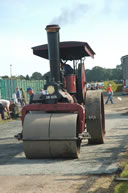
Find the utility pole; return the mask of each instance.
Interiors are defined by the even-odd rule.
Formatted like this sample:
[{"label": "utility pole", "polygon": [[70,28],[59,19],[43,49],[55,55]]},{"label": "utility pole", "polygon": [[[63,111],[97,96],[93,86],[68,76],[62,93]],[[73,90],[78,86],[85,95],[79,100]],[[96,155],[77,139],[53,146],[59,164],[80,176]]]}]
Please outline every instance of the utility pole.
[{"label": "utility pole", "polygon": [[10,79],[12,76],[12,64],[10,64]]},{"label": "utility pole", "polygon": [[10,64],[10,96],[12,99],[12,64]]}]

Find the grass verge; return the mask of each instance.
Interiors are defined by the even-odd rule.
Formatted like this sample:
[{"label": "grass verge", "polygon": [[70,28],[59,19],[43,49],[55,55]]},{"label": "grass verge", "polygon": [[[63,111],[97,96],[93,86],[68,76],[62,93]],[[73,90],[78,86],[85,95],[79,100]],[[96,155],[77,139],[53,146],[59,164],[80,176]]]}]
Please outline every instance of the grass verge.
[{"label": "grass verge", "polygon": [[1,124],[2,124],[16,120],[21,120],[21,114],[17,114],[17,117],[16,118],[12,118],[8,119],[8,116],[6,112],[4,113],[5,119],[3,121],[1,118],[0,123]]},{"label": "grass verge", "polygon": [[[114,193],[128,193],[128,181],[126,181],[124,182],[118,183],[116,187],[115,188]],[[120,173],[120,178],[128,178],[128,163],[127,161],[124,165],[124,168],[121,174]]]},{"label": "grass verge", "polygon": [[9,120],[0,120],[0,124],[2,124],[13,121],[12,119],[7,119]]}]

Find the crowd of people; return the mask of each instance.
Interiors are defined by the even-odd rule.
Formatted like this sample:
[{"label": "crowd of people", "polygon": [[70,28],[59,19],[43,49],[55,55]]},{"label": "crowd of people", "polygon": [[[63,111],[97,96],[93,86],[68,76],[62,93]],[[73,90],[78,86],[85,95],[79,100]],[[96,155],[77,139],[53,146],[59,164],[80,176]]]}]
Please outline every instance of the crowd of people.
[{"label": "crowd of people", "polygon": [[[9,119],[14,115],[15,117],[15,111],[17,111],[19,113],[22,108],[26,105],[27,105],[26,93],[25,92],[22,88],[16,88],[16,91],[12,94],[12,98],[11,100],[1,99],[0,100],[0,111],[1,119],[5,120],[5,111],[6,113],[6,118]],[[32,102],[33,96],[34,96],[34,92],[32,88],[27,88],[27,92],[29,95],[29,104],[33,103]],[[43,93],[43,88],[42,91]]]}]

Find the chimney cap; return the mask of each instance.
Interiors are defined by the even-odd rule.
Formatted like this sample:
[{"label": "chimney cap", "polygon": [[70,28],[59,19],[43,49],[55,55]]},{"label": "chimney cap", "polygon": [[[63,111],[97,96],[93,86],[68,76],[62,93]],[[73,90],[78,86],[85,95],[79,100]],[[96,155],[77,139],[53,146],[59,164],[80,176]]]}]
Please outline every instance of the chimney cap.
[{"label": "chimney cap", "polygon": [[54,24],[52,25],[47,25],[45,29],[46,29],[47,32],[55,32],[59,31],[60,28],[59,25]]}]

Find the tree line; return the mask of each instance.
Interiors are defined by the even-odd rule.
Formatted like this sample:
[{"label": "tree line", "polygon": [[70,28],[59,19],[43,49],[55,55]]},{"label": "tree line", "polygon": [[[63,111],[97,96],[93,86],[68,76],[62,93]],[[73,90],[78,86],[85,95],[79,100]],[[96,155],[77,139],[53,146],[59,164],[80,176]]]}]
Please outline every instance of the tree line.
[{"label": "tree line", "polygon": [[85,70],[86,76],[86,78],[87,82],[91,82],[92,81],[96,82],[96,81],[98,82],[110,80],[123,80],[123,77],[122,64],[121,65],[117,65],[116,68],[110,69],[103,68],[98,66],[93,67],[92,70],[87,69]]},{"label": "tree line", "polygon": [[[85,70],[86,78],[87,82],[91,82],[92,81],[96,82],[96,81],[98,82],[110,80],[122,80],[123,78],[122,67],[122,63],[121,65],[117,65],[116,68],[111,69],[101,68],[103,67],[96,66],[91,69],[87,69]],[[49,79],[50,75],[50,72],[48,72],[43,75],[39,72],[35,72],[31,75],[33,76],[26,75],[26,76],[21,75],[17,76],[13,76],[10,78],[14,79],[18,79],[33,80],[45,80]],[[5,76],[1,76],[1,78],[9,78],[11,77]]]}]

